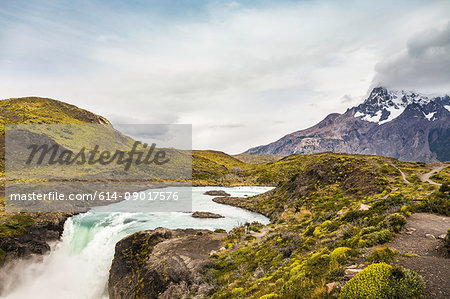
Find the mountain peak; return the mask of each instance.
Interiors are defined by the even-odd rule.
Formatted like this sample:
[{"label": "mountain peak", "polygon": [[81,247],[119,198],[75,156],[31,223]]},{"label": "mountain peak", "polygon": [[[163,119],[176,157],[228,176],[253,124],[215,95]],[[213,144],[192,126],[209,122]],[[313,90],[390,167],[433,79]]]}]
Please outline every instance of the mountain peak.
[{"label": "mountain peak", "polygon": [[[380,125],[391,121],[401,115],[407,106],[414,104],[421,106],[426,106],[432,102],[438,102],[443,105],[448,110],[448,105],[450,105],[450,99],[448,96],[428,95],[413,91],[397,90],[388,90],[387,88],[380,86],[381,87],[376,87],[372,90],[367,99],[365,99],[363,103],[353,108],[355,117],[366,121],[378,123]],[[434,111],[427,111],[428,114]]]},{"label": "mountain peak", "polygon": [[331,114],[314,126],[288,134],[272,143],[252,148],[245,152],[249,154],[277,154],[287,156],[293,154],[311,154],[323,152],[329,152],[378,155],[387,156],[406,161],[422,161],[429,162],[450,160],[449,146],[450,134],[449,126],[450,120],[450,96],[426,95],[414,91],[392,90],[380,86],[373,89],[363,103],[349,109],[343,114]]}]

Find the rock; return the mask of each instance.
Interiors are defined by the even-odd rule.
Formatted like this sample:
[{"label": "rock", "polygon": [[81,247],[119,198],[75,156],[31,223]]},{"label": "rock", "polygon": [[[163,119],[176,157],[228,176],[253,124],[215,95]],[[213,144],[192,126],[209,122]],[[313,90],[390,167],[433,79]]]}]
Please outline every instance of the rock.
[{"label": "rock", "polygon": [[406,228],[406,232],[405,233],[409,235],[411,235],[417,230],[414,228],[408,227],[410,228]]},{"label": "rock", "polygon": [[208,212],[203,212],[197,211],[192,214],[193,219],[194,218],[223,218],[225,217],[219,214]]},{"label": "rock", "polygon": [[203,193],[204,195],[217,196],[229,196],[231,195],[226,192],[222,190],[209,190],[211,191],[207,191]]},{"label": "rock", "polygon": [[370,209],[371,207],[370,205],[362,204],[361,204],[358,206],[358,210],[362,211],[366,211]]},{"label": "rock", "polygon": [[345,269],[345,274],[348,275],[355,275],[363,270],[364,269]]},{"label": "rock", "polygon": [[430,234],[425,234],[425,237],[429,239],[436,239],[434,235]]},{"label": "rock", "polygon": [[438,236],[439,239],[444,240],[446,239],[446,234],[442,234]]},{"label": "rock", "polygon": [[181,229],[173,230],[161,228],[153,230],[137,232],[123,239],[116,244],[114,259],[110,271],[108,286],[109,297],[113,299],[122,298],[185,298],[188,294],[192,297],[204,297],[215,287],[201,274],[214,262],[209,258],[212,251],[218,251],[222,244],[215,234],[207,230]]},{"label": "rock", "polygon": [[348,211],[344,210],[341,210],[337,212],[338,217],[339,216],[342,216],[346,214],[347,214]]},{"label": "rock", "polygon": [[[243,154],[275,154],[285,156],[296,154],[311,154],[327,152],[358,154],[373,154],[391,157],[404,161],[419,161],[430,162],[450,160],[449,154],[445,147],[448,137],[446,129],[450,120],[450,113],[445,107],[450,105],[450,96],[427,97],[410,92],[399,92],[381,87],[375,87],[363,103],[349,109],[344,114],[334,113],[329,115],[315,126],[286,135],[271,143],[249,149]],[[371,118],[377,121],[387,121],[388,114],[392,117],[389,111],[394,111],[398,108],[402,109],[403,113],[389,121],[387,125],[381,125],[365,119]],[[428,141],[430,132],[436,132],[432,143]],[[436,112],[431,121],[424,116],[432,112]]]},{"label": "rock", "polygon": [[43,255],[50,251],[50,247],[48,242],[58,240],[63,233],[65,220],[73,214],[66,213],[53,213],[49,214],[43,213],[34,220],[35,223],[25,227],[24,232],[19,235],[11,237],[8,236],[0,237],[0,249],[5,253],[4,257],[0,256],[0,267],[15,260],[27,258],[33,255]]},{"label": "rock", "polygon": [[327,284],[326,285],[328,294],[329,293],[331,293],[333,289],[337,287],[338,286],[338,282],[332,282]]}]

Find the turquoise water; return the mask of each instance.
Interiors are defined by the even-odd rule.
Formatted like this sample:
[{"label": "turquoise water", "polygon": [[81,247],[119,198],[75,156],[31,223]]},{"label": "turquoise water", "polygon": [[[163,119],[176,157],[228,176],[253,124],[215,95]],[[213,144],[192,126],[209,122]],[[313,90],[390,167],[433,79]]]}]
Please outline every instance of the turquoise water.
[{"label": "turquoise water", "polygon": [[[230,230],[234,227],[249,222],[257,221],[265,224],[269,223],[269,219],[259,214],[235,207],[214,203],[212,200],[213,196],[203,195],[206,190],[224,190],[233,196],[242,197],[257,195],[272,189],[267,187],[192,187],[192,211],[206,211],[221,214],[225,218],[211,219],[205,219],[193,218],[191,213],[169,212],[150,213],[106,212],[107,208],[103,207],[97,207],[86,213],[69,218],[65,224],[62,240],[54,245],[50,254],[44,257],[43,261],[28,261],[22,262],[2,275],[1,279],[7,290],[3,298],[107,298],[107,285],[109,270],[114,254],[115,245],[120,239],[137,231],[143,230],[154,229],[158,227],[174,228],[193,228],[213,230],[219,228]],[[133,204],[133,202],[121,202],[120,205]]]}]

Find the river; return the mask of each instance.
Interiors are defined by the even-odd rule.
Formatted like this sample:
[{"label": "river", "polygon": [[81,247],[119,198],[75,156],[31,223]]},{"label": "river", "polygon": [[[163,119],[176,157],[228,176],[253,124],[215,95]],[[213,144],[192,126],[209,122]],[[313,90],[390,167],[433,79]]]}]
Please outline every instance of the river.
[{"label": "river", "polygon": [[[6,291],[2,298],[20,299],[31,298],[59,299],[80,298],[108,298],[107,287],[110,266],[114,255],[115,244],[124,237],[138,231],[164,227],[173,229],[178,228],[214,229],[221,228],[227,231],[246,222],[257,221],[264,224],[269,223],[269,219],[262,215],[239,208],[216,203],[212,201],[213,196],[203,195],[206,190],[224,190],[232,196],[242,197],[255,195],[268,191],[270,187],[192,187],[192,211],[205,211],[221,214],[225,218],[211,219],[192,218],[191,213],[171,212],[147,213],[113,212],[104,212],[105,207],[97,207],[88,212],[71,217],[66,222],[61,240],[52,245],[52,250],[47,256],[20,262],[6,272],[0,273],[0,279],[5,287]],[[121,205],[134,204],[122,202]]]}]

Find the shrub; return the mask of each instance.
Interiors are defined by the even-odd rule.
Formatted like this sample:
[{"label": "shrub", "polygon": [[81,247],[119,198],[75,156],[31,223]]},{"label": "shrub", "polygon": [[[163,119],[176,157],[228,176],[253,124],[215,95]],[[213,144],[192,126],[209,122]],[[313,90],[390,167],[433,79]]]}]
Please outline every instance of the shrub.
[{"label": "shrub", "polygon": [[224,233],[227,231],[224,229],[222,229],[218,228],[220,229],[215,229],[214,232],[217,233]]},{"label": "shrub", "polygon": [[392,270],[392,275],[396,283],[395,288],[395,293],[396,298],[419,298],[423,292],[425,288],[425,284],[421,276],[415,272],[411,270],[398,267],[394,267]]},{"label": "shrub", "polygon": [[373,246],[379,244],[383,244],[391,240],[393,236],[392,235],[391,231],[387,229],[382,229],[379,231],[377,231],[363,236],[360,242],[359,246],[363,247],[366,246]]},{"label": "shrub", "polygon": [[401,213],[405,216],[409,217],[410,215],[411,217],[411,207],[409,206],[403,206],[402,208],[401,206],[400,213]]},{"label": "shrub", "polygon": [[405,216],[398,214],[390,214],[386,219],[386,223],[388,227],[389,228],[393,231],[398,233],[401,229],[406,223],[406,219]]},{"label": "shrub", "polygon": [[244,289],[240,287],[239,288],[235,288],[232,290],[232,294],[235,296],[238,296],[244,292]]},{"label": "shrub", "polygon": [[449,197],[439,196],[439,195],[429,199],[425,208],[426,211],[443,215],[448,216],[450,216],[450,202],[448,198]]},{"label": "shrub", "polygon": [[424,283],[421,277],[415,272],[401,268],[395,268],[385,263],[376,263],[368,266],[366,269],[359,273],[346,284],[342,289],[339,298],[344,299],[354,299],[359,298],[376,299],[380,298],[381,299],[400,298],[404,299],[411,298],[417,298],[421,296],[424,290]]},{"label": "shrub", "polygon": [[342,264],[346,262],[349,258],[356,255],[357,254],[356,250],[353,249],[348,247],[338,247],[332,251],[330,255],[331,259],[335,260],[339,263]]},{"label": "shrub", "polygon": [[381,263],[379,262],[389,263],[393,260],[398,253],[396,250],[393,250],[387,247],[383,248],[376,248],[370,253],[368,257],[368,261],[372,263]]},{"label": "shrub", "polygon": [[264,225],[256,221],[255,221],[251,223],[245,223],[245,227],[246,226],[248,230],[253,231],[258,233],[261,232],[260,229],[263,228]]},{"label": "shrub", "polygon": [[280,298],[280,296],[278,294],[274,293],[269,293],[271,294],[267,294],[260,297],[260,299],[269,299],[276,298]]}]

